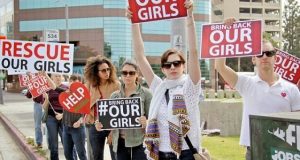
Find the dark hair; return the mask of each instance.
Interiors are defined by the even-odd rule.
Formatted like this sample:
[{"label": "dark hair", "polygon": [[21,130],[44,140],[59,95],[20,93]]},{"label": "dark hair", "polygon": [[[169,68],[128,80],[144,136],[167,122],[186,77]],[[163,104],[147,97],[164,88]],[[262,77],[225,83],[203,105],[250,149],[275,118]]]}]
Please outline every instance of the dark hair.
[{"label": "dark hair", "polygon": [[129,60],[125,60],[121,66],[121,70],[125,65],[129,65],[133,67],[134,67],[135,70],[138,71],[138,66],[134,60],[131,60],[127,59]]},{"label": "dark hair", "polygon": [[161,65],[166,62],[167,62],[169,56],[173,54],[174,54],[178,55],[183,64],[185,64],[185,61],[182,51],[177,49],[171,48],[164,52],[161,58]]},{"label": "dark hair", "polygon": [[109,79],[106,81],[110,84],[113,83],[117,83],[116,69],[115,68],[111,62],[105,57],[101,55],[99,55],[97,56],[91,57],[87,59],[87,62],[84,68],[84,76],[86,81],[94,87],[99,86],[101,82],[99,77],[98,74],[98,65],[105,63],[108,65],[111,70],[110,71]]},{"label": "dark hair", "polygon": [[81,76],[78,74],[72,74],[69,78],[69,80],[76,81],[77,80],[81,82],[82,80]]}]

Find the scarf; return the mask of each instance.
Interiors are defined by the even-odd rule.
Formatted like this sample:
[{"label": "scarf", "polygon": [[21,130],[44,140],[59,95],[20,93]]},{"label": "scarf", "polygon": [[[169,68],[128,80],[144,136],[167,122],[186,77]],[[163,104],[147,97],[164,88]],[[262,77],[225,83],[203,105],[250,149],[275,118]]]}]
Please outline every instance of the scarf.
[{"label": "scarf", "polygon": [[173,151],[178,157],[182,149],[182,137],[186,135],[189,130],[190,126],[189,119],[188,121],[187,111],[184,99],[183,92],[183,85],[187,77],[186,75],[182,75],[179,79],[175,80],[169,80],[165,79],[155,90],[150,104],[149,119],[146,129],[145,139],[144,141],[144,145],[146,148],[145,154],[146,153],[149,160],[159,160],[159,140],[160,136],[157,121],[157,116],[159,109],[161,106],[161,101],[165,98],[165,94],[166,90],[179,87],[181,89],[175,89],[175,94],[170,99],[173,103],[172,108],[168,106],[168,112],[167,116],[168,116],[169,131],[171,147]]}]

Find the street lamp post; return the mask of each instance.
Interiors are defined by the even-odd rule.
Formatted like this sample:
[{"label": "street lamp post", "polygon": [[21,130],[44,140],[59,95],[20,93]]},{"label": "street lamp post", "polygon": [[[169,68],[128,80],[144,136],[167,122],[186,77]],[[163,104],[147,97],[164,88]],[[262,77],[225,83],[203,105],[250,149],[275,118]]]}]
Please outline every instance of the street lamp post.
[{"label": "street lamp post", "polygon": [[65,0],[65,13],[66,27],[66,32],[65,30],[66,34],[66,43],[69,44],[69,29],[68,25],[69,15],[69,10],[67,2]]},{"label": "street lamp post", "polygon": [[0,104],[4,104],[3,95],[2,85],[2,81],[4,80],[6,76],[4,75],[6,74],[1,71],[0,74]]}]

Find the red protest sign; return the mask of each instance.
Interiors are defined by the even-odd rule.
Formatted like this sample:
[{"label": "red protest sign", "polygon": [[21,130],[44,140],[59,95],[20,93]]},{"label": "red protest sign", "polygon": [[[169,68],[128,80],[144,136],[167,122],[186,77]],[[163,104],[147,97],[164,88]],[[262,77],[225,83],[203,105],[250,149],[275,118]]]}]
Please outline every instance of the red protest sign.
[{"label": "red protest sign", "polygon": [[90,113],[90,94],[88,90],[82,83],[78,82],[73,82],[70,87],[69,92],[62,92],[59,96],[59,102],[63,107],[66,110],[70,112],[77,113],[87,114]]},{"label": "red protest sign", "polygon": [[200,57],[203,59],[215,58],[226,57],[241,57],[252,56],[261,54],[262,34],[262,24],[261,20],[256,20],[254,21],[243,21],[237,22],[230,26],[227,26],[222,23],[214,24],[203,25],[202,32],[202,37],[201,52]]},{"label": "red protest sign", "polygon": [[46,77],[44,76],[39,75],[35,78],[33,78],[28,81],[28,83],[27,87],[30,92],[31,93],[33,98],[37,97],[50,90],[52,88],[50,88]]},{"label": "red protest sign", "polygon": [[30,77],[32,78],[36,78],[38,74],[39,73],[30,73],[30,76],[27,75],[26,74],[18,75],[20,87],[27,87],[28,85],[29,79],[30,81]]},{"label": "red protest sign", "polygon": [[131,10],[133,14],[131,19],[132,23],[136,23],[152,21],[167,19],[177,18],[182,17],[186,17],[187,15],[187,10],[184,6],[184,4],[185,0],[134,0],[128,0],[130,9]]},{"label": "red protest sign", "polygon": [[288,53],[277,49],[276,59],[274,69],[274,71],[282,77],[282,78],[295,84],[297,84],[297,83],[300,78],[300,68],[299,70],[300,64],[300,59]]}]

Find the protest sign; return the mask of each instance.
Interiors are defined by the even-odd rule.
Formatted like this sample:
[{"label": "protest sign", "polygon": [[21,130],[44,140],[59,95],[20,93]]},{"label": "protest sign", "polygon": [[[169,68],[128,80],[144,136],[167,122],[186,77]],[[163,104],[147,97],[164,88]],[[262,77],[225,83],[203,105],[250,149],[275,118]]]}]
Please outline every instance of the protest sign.
[{"label": "protest sign", "polygon": [[274,69],[274,71],[282,77],[282,78],[295,84],[297,84],[297,83],[300,78],[300,69],[299,71],[300,63],[300,59],[286,52],[277,49],[276,59]]},{"label": "protest sign", "polygon": [[28,81],[28,83],[27,87],[30,92],[31,93],[33,98],[37,97],[50,90],[52,88],[50,88],[46,77],[41,75],[39,75],[35,78],[33,78]]},{"label": "protest sign", "polygon": [[89,114],[90,112],[90,93],[89,91],[82,83],[78,82],[73,82],[70,87],[69,92],[62,92],[59,96],[59,102],[63,107],[66,110],[70,112],[76,113]]},{"label": "protest sign", "polygon": [[28,85],[28,81],[29,83],[30,78],[34,78],[33,79],[37,77],[38,75],[38,73],[30,73],[30,75],[24,74],[22,74],[18,75],[20,87],[27,87]]},{"label": "protest sign", "polygon": [[101,99],[97,101],[97,111],[99,118],[99,120],[102,124],[104,129],[127,128],[140,128],[142,127],[140,123],[139,122],[139,117],[141,117],[141,102],[140,97],[135,97],[133,98],[129,98],[107,99]]},{"label": "protest sign", "polygon": [[132,12],[132,23],[136,23],[152,21],[167,19],[183,17],[187,17],[187,10],[184,6],[184,4],[185,0],[128,0],[130,9]]},{"label": "protest sign", "polygon": [[222,23],[211,24],[203,25],[202,32],[201,50],[200,57],[203,59],[215,58],[226,57],[242,57],[260,55],[262,47],[262,24],[261,20],[256,20],[254,21],[243,21],[237,22],[230,26],[227,26]]},{"label": "protest sign", "polygon": [[35,73],[35,72],[43,70],[49,73],[68,74],[72,74],[73,65],[73,61],[74,45],[72,44],[49,43],[41,42],[21,41],[9,40],[2,40],[0,43],[0,69],[9,70],[12,74],[15,72],[22,73],[27,72],[31,72]]}]

